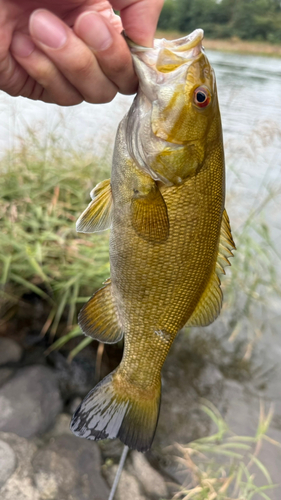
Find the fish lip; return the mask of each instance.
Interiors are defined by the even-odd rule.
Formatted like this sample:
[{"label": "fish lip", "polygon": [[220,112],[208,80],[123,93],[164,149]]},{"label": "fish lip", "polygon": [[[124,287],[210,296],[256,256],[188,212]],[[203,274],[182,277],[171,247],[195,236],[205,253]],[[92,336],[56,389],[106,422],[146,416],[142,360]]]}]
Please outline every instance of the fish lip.
[{"label": "fish lip", "polygon": [[139,45],[134,42],[128,37],[124,30],[122,33],[130,49],[133,54],[137,52],[146,52],[158,50],[161,48],[173,49],[174,51],[181,52],[189,51],[198,45],[203,40],[204,36],[204,31],[200,28],[195,30],[191,33],[185,36],[175,40],[157,39],[154,40],[154,47],[147,47]]}]

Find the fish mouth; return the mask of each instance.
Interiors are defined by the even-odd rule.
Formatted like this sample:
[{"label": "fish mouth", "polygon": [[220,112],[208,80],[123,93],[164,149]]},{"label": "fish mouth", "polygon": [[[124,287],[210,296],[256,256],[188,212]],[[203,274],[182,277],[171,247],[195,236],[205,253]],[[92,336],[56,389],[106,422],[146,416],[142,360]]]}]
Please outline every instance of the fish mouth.
[{"label": "fish mouth", "polygon": [[204,31],[201,29],[196,29],[190,34],[184,37],[175,40],[155,39],[153,47],[145,47],[137,44],[125,36],[125,38],[131,51],[134,61],[138,59],[144,63],[150,68],[154,67],[158,72],[163,73],[170,72],[182,65],[192,61],[202,53],[202,41],[204,37]]}]

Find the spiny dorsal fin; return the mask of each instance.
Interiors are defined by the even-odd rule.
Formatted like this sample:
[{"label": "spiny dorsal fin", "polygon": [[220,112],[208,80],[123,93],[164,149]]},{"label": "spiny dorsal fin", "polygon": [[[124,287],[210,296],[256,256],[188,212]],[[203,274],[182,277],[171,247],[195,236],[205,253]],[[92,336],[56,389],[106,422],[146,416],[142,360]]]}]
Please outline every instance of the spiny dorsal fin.
[{"label": "spiny dorsal fin", "polygon": [[122,339],[123,335],[122,328],[118,318],[118,311],[113,298],[110,278],[105,282],[105,286],[97,291],[93,296],[84,306],[81,310],[78,317],[78,322],[84,334],[104,343],[115,343]]},{"label": "spiny dorsal fin", "polygon": [[111,223],[112,201],[112,193],[111,191],[110,178],[99,183],[90,193],[92,201],[81,215],[77,221],[76,226],[77,231],[87,233],[102,231],[110,228]]},{"label": "spiny dorsal fin", "polygon": [[132,224],[138,235],[144,239],[154,243],[160,243],[167,240],[169,233],[169,222],[166,204],[159,189],[155,183],[154,184],[149,192],[144,192],[137,190],[136,191],[132,199],[131,207],[132,213]]},{"label": "spiny dorsal fin", "polygon": [[218,316],[221,310],[223,295],[220,286],[221,283],[218,274],[225,273],[224,268],[228,265],[230,265],[228,258],[234,255],[231,250],[235,249],[235,245],[233,240],[228,216],[226,210],[224,210],[223,214],[217,258],[215,269],[212,273],[210,280],[197,305],[192,315],[188,321],[187,326],[206,326],[213,322]]}]

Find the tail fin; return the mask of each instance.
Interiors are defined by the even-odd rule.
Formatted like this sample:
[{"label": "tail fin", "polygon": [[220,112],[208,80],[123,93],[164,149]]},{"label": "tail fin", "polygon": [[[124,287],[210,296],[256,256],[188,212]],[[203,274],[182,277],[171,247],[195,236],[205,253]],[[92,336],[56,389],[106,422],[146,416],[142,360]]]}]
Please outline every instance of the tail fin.
[{"label": "tail fin", "polygon": [[140,389],[129,382],[117,369],[102,380],[86,397],[76,411],[72,418],[71,427],[72,432],[77,436],[93,440],[118,438],[126,445],[133,449],[144,452],[150,448],[153,440],[157,425],[160,406],[161,394],[161,379],[157,386],[146,390]]}]

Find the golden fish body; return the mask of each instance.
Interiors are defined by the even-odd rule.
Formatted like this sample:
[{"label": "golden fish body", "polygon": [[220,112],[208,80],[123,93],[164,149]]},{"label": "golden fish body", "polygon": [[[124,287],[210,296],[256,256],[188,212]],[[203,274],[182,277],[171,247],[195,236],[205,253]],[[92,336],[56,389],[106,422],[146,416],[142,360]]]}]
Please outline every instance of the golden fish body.
[{"label": "golden fish body", "polygon": [[140,90],[129,112],[121,122],[116,139],[111,180],[102,182],[92,192],[93,200],[78,221],[78,230],[88,231],[105,229],[111,223],[110,251],[111,277],[83,308],[80,314],[80,325],[85,333],[103,342],[116,342],[124,335],[124,353],[120,366],[92,390],[75,413],[72,423],[72,431],[79,436],[94,439],[119,437],[128,446],[144,451],[150,447],[154,436],[159,412],[161,388],[161,369],[177,332],[186,324],[193,326],[203,326],[212,322],[220,312],[222,297],[218,275],[223,270],[234,247],[227,215],[224,209],[224,157],[220,116],[214,75],[201,46],[203,30],[197,30],[189,36],[172,42],[156,40],[154,49],[131,47],[140,83]]}]

